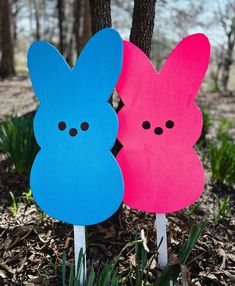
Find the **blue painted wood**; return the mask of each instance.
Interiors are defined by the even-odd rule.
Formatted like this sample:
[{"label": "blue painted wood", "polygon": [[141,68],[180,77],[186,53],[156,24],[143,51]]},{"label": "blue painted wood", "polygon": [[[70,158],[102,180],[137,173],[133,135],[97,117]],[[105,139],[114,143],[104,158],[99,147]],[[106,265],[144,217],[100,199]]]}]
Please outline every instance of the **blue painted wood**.
[{"label": "blue painted wood", "polygon": [[111,95],[121,71],[123,48],[122,41],[118,33],[110,27],[100,31],[91,38],[80,55],[73,69],[69,67],[59,52],[51,45],[45,42],[39,41],[32,44],[28,52],[28,68],[35,93],[40,103],[34,121],[35,137],[41,149],[37,155],[33,164],[30,176],[30,184],[35,199],[41,209],[51,216],[65,222],[77,225],[88,225],[100,222],[108,218],[117,210],[121,203],[123,195],[123,180],[120,168],[110,151],[116,139],[118,127],[118,120],[115,112],[107,101]]}]

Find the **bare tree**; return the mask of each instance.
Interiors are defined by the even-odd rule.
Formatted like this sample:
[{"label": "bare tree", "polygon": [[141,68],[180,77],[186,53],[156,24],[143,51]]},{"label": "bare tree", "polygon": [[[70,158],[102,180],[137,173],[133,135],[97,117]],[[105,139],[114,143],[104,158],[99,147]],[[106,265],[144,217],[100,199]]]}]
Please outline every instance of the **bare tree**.
[{"label": "bare tree", "polygon": [[74,12],[74,17],[73,30],[75,37],[75,46],[77,54],[78,56],[80,52],[80,25],[81,7],[81,0],[74,0],[74,8],[73,6]]},{"label": "bare tree", "polygon": [[[219,41],[215,40],[213,41],[218,43],[214,46],[212,44],[212,51],[211,56],[212,62],[210,75],[216,91],[220,91],[224,93],[228,93],[228,87],[231,70],[231,68],[234,62],[235,40],[235,4],[234,0],[216,0],[213,6],[207,1],[200,0],[196,1],[190,0],[185,0],[183,5],[179,5],[183,2],[179,0],[171,1],[165,1],[160,10],[158,18],[164,32],[174,29],[174,33],[178,35],[180,39],[193,30],[198,29],[199,31],[202,29],[206,31],[212,27],[223,33],[225,40],[221,46],[221,39],[224,37],[220,37]],[[169,21],[169,15],[165,15],[166,11],[171,15],[171,21]],[[208,13],[209,10],[212,13]]]},{"label": "bare tree", "polygon": [[210,76],[212,80],[213,84],[213,91],[218,92],[220,92],[220,86],[219,81],[222,68],[223,65],[224,51],[223,47],[219,46],[220,47],[215,47],[212,52],[211,56],[213,60],[213,63],[211,69]]},{"label": "bare tree", "polygon": [[181,38],[185,37],[189,32],[191,28],[198,28],[205,27],[205,23],[201,18],[201,17],[205,12],[208,8],[206,5],[206,1],[202,0],[196,0],[198,1],[190,0],[185,0],[184,2],[184,6],[180,5],[181,0],[175,0],[174,5],[170,7],[169,3],[166,2],[161,5],[160,13],[164,13],[169,10],[171,19],[169,22],[169,15],[167,18],[165,14],[164,21],[163,25],[168,23],[165,22],[167,21],[169,23],[169,27]]},{"label": "bare tree", "polygon": [[[113,0],[113,3],[115,3],[115,7],[113,4],[113,8],[118,8],[118,10],[122,15],[120,22],[120,18],[116,19],[115,24],[123,30],[128,26],[131,28],[130,34],[130,41],[143,50],[149,58],[150,53],[154,27],[155,12],[156,0],[149,0],[143,1],[139,0],[131,1]],[[128,15],[128,22],[124,19],[123,15]],[[132,22],[130,26],[129,18],[132,18]],[[161,2],[164,0],[158,0]]]},{"label": "bare tree", "polygon": [[74,3],[74,27],[75,41],[77,54],[78,56],[81,51],[81,50],[86,43],[89,39],[91,35],[91,22],[90,9],[89,2],[86,0],[75,0]]},{"label": "bare tree", "polygon": [[112,24],[111,19],[111,0],[89,0],[90,5],[91,23],[91,30],[92,34],[94,34],[101,29],[107,27],[111,27]]},{"label": "bare tree", "polygon": [[227,2],[223,10],[219,2],[217,0],[218,8],[217,19],[219,20],[222,25],[226,39],[226,40],[225,44],[223,48],[224,52],[222,60],[222,64],[221,79],[222,92],[227,93],[228,91],[228,84],[230,75],[231,67],[234,61],[233,55],[235,46],[235,2],[231,0],[227,0]]},{"label": "bare tree", "polygon": [[40,21],[40,17],[39,4],[37,0],[35,0],[33,1],[34,7],[35,21],[36,25],[35,38],[36,40],[40,40],[41,36],[40,29],[41,31]]},{"label": "bare tree", "polygon": [[0,68],[0,76],[4,78],[8,76],[13,75],[15,74],[14,63],[13,41],[12,33],[11,20],[11,1],[7,0],[2,0],[0,1],[1,25],[1,30],[0,28],[1,34],[0,33],[1,41],[1,52],[2,52]]},{"label": "bare tree", "polygon": [[59,41],[59,49],[61,54],[63,55],[64,51],[64,28],[63,30],[64,22],[64,17],[65,19],[64,10],[64,0],[57,0],[57,4],[58,18]]},{"label": "bare tree", "polygon": [[89,39],[91,35],[91,24],[90,9],[89,2],[86,0],[85,0],[83,4],[84,7],[83,12],[83,28],[81,38],[81,45],[82,47],[86,44]]},{"label": "bare tree", "polygon": [[130,36],[130,41],[140,48],[148,56],[150,55],[151,45],[151,41],[153,33],[154,26],[155,10],[156,0],[148,0],[144,1],[140,0],[135,0],[134,2],[134,6],[133,17],[132,26]]},{"label": "bare tree", "polygon": [[19,13],[22,8],[22,4],[17,0],[13,0],[12,3],[11,8],[13,9],[11,9],[12,17],[13,31],[13,35],[14,43],[16,46],[17,42],[17,21],[18,21],[17,17]]}]

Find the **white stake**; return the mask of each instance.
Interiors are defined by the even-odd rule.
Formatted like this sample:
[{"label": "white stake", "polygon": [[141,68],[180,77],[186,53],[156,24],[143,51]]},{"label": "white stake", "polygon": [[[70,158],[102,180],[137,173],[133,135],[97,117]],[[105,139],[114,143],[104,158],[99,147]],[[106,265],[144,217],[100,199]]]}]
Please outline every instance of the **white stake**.
[{"label": "white stake", "polygon": [[155,224],[157,236],[158,257],[158,262],[161,269],[162,267],[162,269],[166,266],[168,261],[167,246],[167,240],[166,221],[166,215],[164,214],[156,214],[156,219]]},{"label": "white stake", "polygon": [[79,254],[81,248],[83,249],[84,257],[84,270],[83,267],[83,263],[82,263],[80,280],[80,284],[83,285],[84,281],[86,278],[86,271],[87,273],[86,264],[86,245],[85,230],[85,226],[80,226],[74,225],[74,237],[75,255],[75,275],[77,274],[77,270],[78,264],[77,266]]}]

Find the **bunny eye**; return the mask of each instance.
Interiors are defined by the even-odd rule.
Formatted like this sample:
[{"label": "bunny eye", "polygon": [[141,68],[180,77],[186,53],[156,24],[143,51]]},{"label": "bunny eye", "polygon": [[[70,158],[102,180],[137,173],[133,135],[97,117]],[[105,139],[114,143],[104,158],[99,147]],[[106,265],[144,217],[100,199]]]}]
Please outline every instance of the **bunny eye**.
[{"label": "bunny eye", "polygon": [[167,122],[166,120],[165,126],[170,129],[174,127],[174,122],[172,120],[168,120]]},{"label": "bunny eye", "polygon": [[59,130],[63,131],[64,130],[66,129],[66,123],[63,121],[62,121],[58,123],[58,126]]},{"label": "bunny eye", "polygon": [[89,127],[89,124],[86,122],[82,122],[80,127],[82,127],[80,128],[84,131],[87,131]]},{"label": "bunny eye", "polygon": [[145,129],[150,129],[151,125],[149,121],[145,121],[142,123],[142,127]]}]

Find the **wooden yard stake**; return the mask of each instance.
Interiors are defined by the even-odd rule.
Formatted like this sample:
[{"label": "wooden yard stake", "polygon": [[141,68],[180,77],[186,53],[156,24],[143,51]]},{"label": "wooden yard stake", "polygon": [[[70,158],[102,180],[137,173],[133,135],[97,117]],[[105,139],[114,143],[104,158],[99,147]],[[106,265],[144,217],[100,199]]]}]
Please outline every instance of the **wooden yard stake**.
[{"label": "wooden yard stake", "polygon": [[[78,267],[78,260],[81,247],[83,249],[84,257],[84,261],[81,262],[81,266],[80,271],[81,271],[80,280],[80,284],[83,285],[85,280],[86,280],[86,275],[87,271],[86,266],[86,243],[85,230],[85,226],[82,226],[74,225],[74,237],[75,255],[75,275],[77,274],[79,270]],[[83,268],[84,265],[84,270]]]},{"label": "wooden yard stake", "polygon": [[158,261],[160,268],[164,269],[168,262],[167,247],[167,239],[166,220],[166,215],[164,214],[156,214],[156,219],[155,224],[157,236],[157,240],[158,256]]}]

